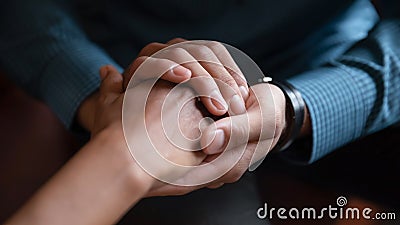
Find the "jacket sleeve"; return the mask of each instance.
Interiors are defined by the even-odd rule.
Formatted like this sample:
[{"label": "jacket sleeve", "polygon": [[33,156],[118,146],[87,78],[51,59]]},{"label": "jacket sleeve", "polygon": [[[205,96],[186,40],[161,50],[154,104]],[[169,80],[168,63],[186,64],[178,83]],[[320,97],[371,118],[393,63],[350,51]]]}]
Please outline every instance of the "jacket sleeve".
[{"label": "jacket sleeve", "polygon": [[307,151],[292,149],[298,153],[288,155],[302,156],[297,159],[305,163],[310,163],[317,160],[338,148],[354,140],[385,128],[394,124],[400,120],[400,15],[399,8],[392,5],[390,9],[397,9],[396,14],[389,10],[383,13],[380,20],[364,39],[358,42],[343,54],[314,70],[303,73],[287,80],[301,92],[308,107],[310,114],[312,126],[312,147]]},{"label": "jacket sleeve", "polygon": [[0,59],[1,67],[5,69],[10,78],[20,85],[30,94],[45,102],[56,114],[67,127],[71,126],[77,108],[84,99],[98,88],[99,84],[98,72],[101,65],[112,64],[120,68],[103,50],[86,38],[85,34],[76,23],[71,15],[67,10],[69,6],[53,1],[12,0],[3,2],[0,11]]}]

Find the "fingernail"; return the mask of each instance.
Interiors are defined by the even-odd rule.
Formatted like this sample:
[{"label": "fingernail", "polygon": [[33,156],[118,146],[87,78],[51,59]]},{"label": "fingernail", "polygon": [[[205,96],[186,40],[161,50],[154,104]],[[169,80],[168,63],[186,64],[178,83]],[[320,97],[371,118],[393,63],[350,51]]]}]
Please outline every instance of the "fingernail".
[{"label": "fingernail", "polygon": [[243,99],[238,95],[236,94],[231,98],[230,103],[230,108],[231,110],[235,115],[244,113],[246,110]]},{"label": "fingernail", "polygon": [[188,69],[182,66],[178,65],[179,66],[174,67],[172,70],[173,73],[178,76],[190,77],[191,75],[191,71]]},{"label": "fingernail", "polygon": [[211,143],[207,148],[209,154],[215,154],[223,151],[222,147],[223,148],[225,144],[225,134],[223,130],[221,129],[217,129],[214,134],[214,139]]},{"label": "fingernail", "polygon": [[225,101],[222,97],[220,93],[217,91],[215,90],[211,92],[210,97],[212,104],[219,110],[225,110],[225,112],[228,108],[228,107]]},{"label": "fingernail", "polygon": [[249,94],[249,93],[246,87],[242,86],[239,87],[242,97],[244,98],[242,99],[247,99]]}]

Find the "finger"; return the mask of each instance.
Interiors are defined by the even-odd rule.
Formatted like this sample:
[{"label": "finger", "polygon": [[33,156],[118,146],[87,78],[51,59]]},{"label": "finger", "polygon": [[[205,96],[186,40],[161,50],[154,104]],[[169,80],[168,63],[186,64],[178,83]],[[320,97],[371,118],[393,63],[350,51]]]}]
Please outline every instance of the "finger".
[{"label": "finger", "polygon": [[100,92],[101,94],[105,94],[114,93],[119,94],[123,91],[122,84],[122,76],[115,67],[111,66],[112,65],[108,65],[100,68],[100,74],[102,81],[100,87]]},{"label": "finger", "polygon": [[160,78],[174,83],[180,83],[190,79],[191,75],[191,71],[188,69],[170,60],[166,59],[150,57],[145,56],[141,56],[136,59],[124,72],[124,88],[126,88],[131,78],[135,73],[135,81],[139,83],[141,81],[148,79]]},{"label": "finger", "polygon": [[171,40],[166,43],[167,45],[171,45],[187,41],[186,39],[180,38],[175,38]]},{"label": "finger", "polygon": [[[245,149],[241,157],[233,167],[229,171],[219,178],[209,184],[211,186],[218,186],[222,183],[233,183],[238,181],[248,169],[251,171],[255,170],[262,162],[268,153],[271,145],[271,140],[263,140],[265,141],[247,143],[243,145],[231,150],[233,152],[241,152]],[[262,149],[262,150],[257,153],[258,149]]]},{"label": "finger", "polygon": [[221,182],[222,183],[209,184],[211,185],[207,186],[207,188],[212,189],[216,189],[221,187],[225,184]]},{"label": "finger", "polygon": [[[247,143],[243,145],[242,145],[231,150],[230,151],[236,153],[237,157],[241,157],[237,160],[236,160],[234,165],[232,165],[231,169],[228,171],[222,176],[210,183],[209,185],[217,185],[223,183],[233,183],[238,181],[242,176],[245,172],[249,166],[250,160],[254,152],[254,151],[256,144],[254,143]],[[242,153],[241,155],[238,153]]]},{"label": "finger", "polygon": [[218,157],[210,162],[204,163],[197,167],[193,168],[187,172],[184,176],[180,177],[177,181],[177,183],[184,184],[207,185],[206,186],[217,183],[227,183],[218,179],[223,177],[237,165],[240,161],[242,157],[245,153],[245,148],[242,149],[233,149],[229,151],[224,152]]},{"label": "finger", "polygon": [[202,164],[208,163],[213,161],[214,160],[221,155],[219,154],[213,154],[211,155],[207,155],[207,157],[203,160]]},{"label": "finger", "polygon": [[200,78],[191,80],[188,83],[198,94],[202,96],[201,99],[203,103],[209,112],[213,114],[218,116],[223,115],[227,112],[228,106],[221,93],[218,86],[212,78],[210,74],[198,63],[196,59],[183,48],[171,48],[164,51],[158,53],[153,57],[161,58],[165,58],[175,62],[191,70],[192,74],[192,78]]},{"label": "finger", "polygon": [[238,146],[244,144],[248,142],[253,138],[258,138],[257,133],[258,135],[257,129],[260,129],[261,125],[258,124],[259,120],[255,119],[255,116],[248,116],[251,112],[247,113],[225,118],[216,121],[215,125],[209,127],[203,131],[203,134],[201,138],[201,144],[203,151],[207,154],[217,154],[222,152],[228,147],[228,143],[230,148]]},{"label": "finger", "polygon": [[178,43],[187,41],[186,39],[180,38],[174,38],[166,43],[166,44],[155,42],[153,42],[147,45],[139,52],[138,56],[150,56],[157,52],[158,51],[170,45],[172,45]]},{"label": "finger", "polygon": [[168,46],[169,45],[161,43],[155,42],[154,42],[147,45],[139,52],[138,57],[143,56],[150,56],[154,54],[160,50]]},{"label": "finger", "polygon": [[243,98],[246,100],[249,94],[249,90],[246,79],[244,75],[237,64],[232,57],[232,56],[227,49],[222,43],[215,41],[205,41],[204,44],[206,46],[212,50],[218,59],[221,64],[223,65],[233,78],[236,82],[237,86],[238,85]]},{"label": "finger", "polygon": [[[217,121],[213,125],[206,128],[203,132],[201,143],[204,152],[208,154],[216,154],[221,152],[225,149],[231,149],[244,144],[250,141],[259,141],[275,138],[277,128],[276,113],[274,101],[271,91],[267,89],[265,85],[255,85],[251,91],[252,99],[254,99],[246,114],[237,115],[221,119]],[[277,107],[283,107],[281,106],[275,106]]]},{"label": "finger", "polygon": [[245,106],[243,98],[240,90],[238,85],[235,80],[225,67],[221,63],[217,57],[211,49],[204,45],[199,45],[183,43],[179,47],[183,48],[196,59],[205,70],[210,74],[213,79],[215,79],[220,91],[224,98],[227,103],[228,101],[230,108],[230,113],[236,114],[240,114],[245,112]]}]

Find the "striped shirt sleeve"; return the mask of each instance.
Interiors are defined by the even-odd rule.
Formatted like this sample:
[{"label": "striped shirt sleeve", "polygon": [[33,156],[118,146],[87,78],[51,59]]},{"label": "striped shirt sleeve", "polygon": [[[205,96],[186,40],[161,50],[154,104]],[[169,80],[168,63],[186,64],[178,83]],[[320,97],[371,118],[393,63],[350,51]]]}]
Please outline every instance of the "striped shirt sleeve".
[{"label": "striped shirt sleeve", "polygon": [[[315,161],[344,145],[359,138],[385,128],[396,123],[400,120],[400,19],[392,18],[378,23],[365,39],[355,45],[344,54],[330,61],[319,68],[296,76],[287,80],[301,92],[309,110],[312,124],[312,148],[309,152],[301,150],[303,156],[300,161],[310,163]],[[291,151],[301,151],[294,148]]]},{"label": "striped shirt sleeve", "polygon": [[54,1],[26,1],[15,0],[3,2],[0,11],[0,27],[3,32],[0,33],[0,63],[12,80],[23,87],[30,94],[49,105],[56,114],[68,128],[72,125],[76,109],[84,99],[98,88],[99,84],[98,71],[102,65],[111,64],[122,70],[103,50],[86,38],[85,34],[75,22],[70,14],[66,11],[68,7],[63,7]]}]

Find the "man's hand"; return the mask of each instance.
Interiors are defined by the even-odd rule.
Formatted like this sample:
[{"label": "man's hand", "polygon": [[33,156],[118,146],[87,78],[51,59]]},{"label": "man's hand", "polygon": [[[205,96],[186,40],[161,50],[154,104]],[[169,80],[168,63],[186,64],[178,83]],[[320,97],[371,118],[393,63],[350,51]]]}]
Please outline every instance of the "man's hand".
[{"label": "man's hand", "polygon": [[[286,125],[285,116],[285,98],[283,92],[277,87],[273,85],[264,83],[252,86],[246,103],[247,113],[223,118],[215,122],[215,124],[205,129],[202,136],[202,147],[204,152],[208,154],[207,158],[203,162],[204,167],[200,169],[196,169],[185,175],[182,179],[188,179],[193,176],[204,177],[212,177],[213,174],[223,174],[223,176],[202,185],[187,187],[167,185],[150,193],[156,195],[160,192],[165,193],[175,192],[180,193],[186,193],[203,187],[216,188],[221,186],[225,183],[232,183],[238,181],[248,168],[263,159],[276,144]],[[217,160],[223,153],[227,153],[222,160]]]},{"label": "man's hand", "polygon": [[[244,100],[246,100],[249,92],[246,80],[243,74],[224,45],[218,42],[212,41],[187,41],[183,39],[177,38],[164,44],[160,43],[152,43],[144,47],[139,54],[137,59],[132,63],[124,73],[127,83],[139,66],[143,66],[143,62],[153,65],[161,60],[166,64],[170,64],[174,62],[190,70],[191,74],[188,78],[211,78],[209,79],[201,79],[191,87],[199,94],[202,95],[201,100],[209,112],[214,115],[219,116],[223,115],[227,112],[229,107],[232,113],[237,114],[245,113],[245,107]],[[178,83],[183,81],[182,79],[178,80],[176,77],[163,75],[161,78],[173,82]],[[140,71],[148,71],[142,67]],[[145,68],[152,68],[150,65]]]},{"label": "man's hand", "polygon": [[[226,183],[236,182],[245,173],[248,168],[252,171],[260,164],[269,151],[273,149],[282,135],[287,135],[285,132],[287,124],[286,111],[286,99],[281,89],[276,86],[271,84],[262,83],[250,87],[250,95],[246,103],[247,114],[239,115],[223,118],[216,122],[216,129],[213,127],[206,129],[203,137],[214,137],[213,142],[207,146],[203,145],[204,149],[203,151],[209,155],[204,161],[209,161],[217,157],[224,151],[239,151],[244,148],[246,148],[241,158],[230,171],[220,178],[208,185],[209,188],[216,188]],[[311,134],[311,123],[308,112],[307,107],[305,109],[305,116],[300,134],[301,138]],[[210,140],[203,140],[203,143],[208,143]],[[249,137],[247,139],[242,137]]]},{"label": "man's hand", "polygon": [[[222,171],[228,171],[223,176],[214,181],[193,187],[180,187],[172,185],[165,185],[152,190],[148,195],[182,194],[204,186],[217,187],[225,183],[231,183],[237,181],[250,166],[266,156],[269,151],[275,146],[286,125],[285,116],[285,98],[282,92],[278,87],[268,84],[259,84],[252,87],[250,92],[242,91],[243,88],[235,88],[243,82],[242,75],[235,77],[231,70],[214,65],[210,66],[210,62],[217,59],[232,60],[231,62],[224,61],[223,63],[228,63],[230,68],[238,68],[229,53],[213,46],[206,47],[214,50],[205,54],[195,53],[202,49],[206,52],[203,45],[195,46],[180,46],[169,49],[165,49],[157,54],[157,51],[167,47],[172,43],[177,43],[184,40],[178,39],[166,44],[154,43],[145,47],[140,54],[141,56],[125,71],[124,88],[126,88],[129,80],[140,66],[141,73],[136,73],[134,78],[141,82],[134,82],[139,86],[148,79],[157,78],[161,74],[161,78],[175,82],[183,82],[202,73],[201,71],[207,71],[205,77],[211,77],[228,81],[228,85],[216,85],[205,82],[193,87],[197,93],[204,93],[205,88],[220,88],[225,101],[230,97],[238,95],[245,98],[245,107],[246,113],[235,113],[241,111],[233,110],[241,107],[235,107],[235,101],[229,100],[230,116],[217,121],[214,125],[203,131],[202,138],[202,144],[203,150],[208,156],[203,160],[202,164],[210,164],[200,171],[193,169],[194,176],[204,176],[208,177],[212,174],[218,174]],[[223,111],[218,111],[211,98],[201,98],[208,111],[215,115],[219,115]],[[222,163],[215,159],[219,157],[222,152],[230,152],[231,156]],[[151,130],[154,134],[163,130],[161,126]],[[94,94],[91,98],[99,98],[99,94]],[[192,62],[193,55],[197,56],[196,61]],[[192,63],[181,63],[187,59]],[[188,173],[181,179],[192,175]],[[96,127],[97,121],[91,121]],[[91,105],[89,99],[86,105]],[[81,110],[86,109],[83,104]],[[230,86],[233,80],[233,88]],[[185,123],[191,123],[188,119]],[[220,87],[229,86],[224,89]],[[226,71],[221,73],[221,69]]]},{"label": "man's hand", "polygon": [[[208,156],[203,162],[203,164],[211,164],[202,171],[194,170],[197,176],[202,173],[210,173],[202,175],[207,176],[214,173],[218,174],[227,169],[231,168],[227,173],[215,181],[205,184],[211,187],[217,187],[224,183],[231,183],[237,181],[248,168],[252,164],[264,158],[269,151],[275,146],[285,126],[285,98],[280,89],[275,86],[267,84],[261,84],[253,86],[250,93],[244,92],[247,113],[236,113],[234,109],[230,111],[230,117],[226,117],[216,122],[216,130],[214,125],[207,130],[203,131],[202,140],[204,151]],[[172,43],[179,43],[185,40],[177,39],[165,44],[153,43],[145,47],[140,54],[141,55],[129,68],[126,72],[127,76],[132,75],[140,65],[143,66],[144,62],[159,59],[167,59],[173,62],[182,63],[182,58],[189,61],[193,60],[187,55],[196,56],[197,66],[207,68],[208,76],[218,79],[228,80],[227,88],[221,90],[224,96],[232,96],[238,93],[235,87],[241,80],[229,73],[222,73],[217,70],[211,70],[217,68],[209,65],[214,60],[213,56],[220,55],[214,58],[230,59],[230,62],[224,61],[232,68],[238,68],[230,55],[223,46],[214,47],[214,52],[206,51],[203,45],[185,45],[185,43],[165,49]],[[190,187],[179,187],[172,185],[160,188],[160,191],[165,193],[176,191],[184,193],[205,186],[201,185]],[[217,161],[213,162],[223,151],[232,152],[233,157],[226,159],[221,164]],[[191,69],[191,77],[196,77],[200,70],[193,69],[193,65],[186,64],[181,64]],[[208,110],[213,112],[213,107],[207,107],[207,101],[202,100]],[[193,87],[197,92],[201,92],[197,87]],[[235,86],[229,86],[232,80]],[[211,43],[205,43],[207,48]],[[206,52],[209,54],[202,54],[198,52]],[[203,84],[209,86],[213,87],[212,84]],[[230,104],[231,109],[236,107]],[[221,84],[218,88],[225,87]],[[148,58],[151,55],[156,58]],[[157,190],[153,194],[158,195]],[[148,71],[142,67],[141,70]],[[151,69],[151,65],[146,67]],[[156,52],[163,49],[162,52]]]},{"label": "man's hand", "polygon": [[[144,47],[138,56],[124,72],[124,88],[127,88],[129,82],[136,71],[141,71],[134,77],[136,84],[149,79],[158,78],[175,83],[185,82],[191,78],[203,78],[192,84],[192,88],[201,96],[200,98],[208,111],[212,114],[217,116],[221,116],[228,112],[228,107],[231,114],[240,114],[245,112],[245,101],[249,94],[247,83],[244,76],[232,57],[223,44],[213,41],[195,41],[187,42],[183,39],[176,38],[165,44],[159,43],[152,43]],[[89,131],[92,131],[93,122],[93,116],[96,110],[94,106],[99,94],[96,92],[83,101],[78,109],[77,116],[77,120],[79,124]]]},{"label": "man's hand", "polygon": [[[209,185],[209,187],[217,187],[225,183],[237,182],[247,169],[264,158],[272,148],[276,145],[286,126],[285,114],[286,108],[284,93],[276,86],[269,84],[258,84],[250,87],[250,95],[246,102],[247,113],[224,118],[216,121],[216,128],[211,127],[204,131],[204,137],[214,137],[214,140],[207,146],[205,146],[203,151],[209,155],[205,161],[209,161],[216,157],[224,151],[238,151],[245,148],[244,152],[237,164],[227,173],[223,176]],[[203,140],[204,143],[209,143],[209,140]]]}]

